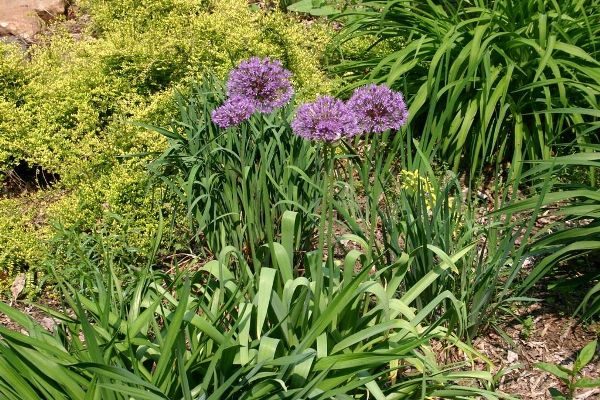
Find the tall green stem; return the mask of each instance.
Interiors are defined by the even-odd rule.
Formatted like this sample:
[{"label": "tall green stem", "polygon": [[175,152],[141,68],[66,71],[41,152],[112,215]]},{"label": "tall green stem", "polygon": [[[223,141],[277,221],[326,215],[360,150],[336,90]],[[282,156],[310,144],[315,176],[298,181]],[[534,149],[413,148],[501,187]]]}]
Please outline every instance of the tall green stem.
[{"label": "tall green stem", "polygon": [[327,240],[326,244],[327,248],[327,255],[326,264],[329,274],[329,294],[333,293],[334,267],[334,263],[333,218],[333,207],[335,179],[334,178],[335,156],[335,147],[328,145],[326,147],[326,152],[329,153],[327,157],[328,164],[326,165],[327,171],[326,198],[327,220],[328,225],[327,228]]},{"label": "tall green stem", "polygon": [[315,281],[314,310],[315,318],[320,314],[320,301],[323,288],[324,279],[323,268],[323,260],[325,246],[327,246],[327,259],[326,264],[330,270],[329,288],[331,294],[332,282],[331,276],[333,269],[333,252],[332,245],[333,223],[333,213],[332,206],[333,194],[333,146],[325,142],[322,149],[323,155],[323,166],[322,170],[325,174],[323,181],[323,198],[319,230],[319,242],[317,250],[315,262],[311,264],[313,268],[311,275]]}]

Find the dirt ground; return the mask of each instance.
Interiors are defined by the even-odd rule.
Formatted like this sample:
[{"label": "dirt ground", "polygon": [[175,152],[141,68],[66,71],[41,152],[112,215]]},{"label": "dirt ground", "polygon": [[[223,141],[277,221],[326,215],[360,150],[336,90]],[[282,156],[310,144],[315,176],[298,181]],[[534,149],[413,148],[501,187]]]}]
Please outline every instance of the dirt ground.
[{"label": "dirt ground", "polygon": [[[534,363],[545,362],[571,367],[579,351],[588,343],[599,337],[600,325],[584,325],[552,306],[542,303],[537,303],[521,311],[521,319],[530,323],[514,322],[501,327],[513,343],[509,343],[496,332],[491,332],[476,339],[472,344],[495,364],[494,372],[504,370],[499,387],[501,391],[525,400],[534,400],[551,399],[549,388],[555,388],[563,391],[565,388],[558,379],[548,373],[534,367]],[[600,366],[597,357],[581,372],[585,377],[600,379]],[[575,394],[577,400],[592,399],[600,399],[600,388],[595,389],[580,389]]]}]

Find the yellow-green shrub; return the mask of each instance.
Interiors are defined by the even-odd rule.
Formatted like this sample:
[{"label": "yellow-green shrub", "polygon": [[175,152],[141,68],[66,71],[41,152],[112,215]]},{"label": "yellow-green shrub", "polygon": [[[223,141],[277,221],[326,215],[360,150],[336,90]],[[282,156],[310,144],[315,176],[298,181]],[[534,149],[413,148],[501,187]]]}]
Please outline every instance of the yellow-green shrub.
[{"label": "yellow-green shrub", "polygon": [[[279,12],[266,13],[252,9],[246,2],[238,0],[201,1],[193,0],[102,0],[82,0],[80,6],[91,18],[87,31],[76,39],[60,24],[25,56],[8,45],[0,45],[0,175],[21,159],[60,176],[60,181],[50,192],[65,194],[50,205],[41,205],[48,219],[56,218],[87,230],[101,221],[104,213],[108,211],[123,215],[140,229],[140,243],[147,239],[156,221],[151,197],[146,194],[146,160],[119,156],[160,150],[163,144],[158,135],[134,125],[130,121],[142,121],[153,124],[167,124],[176,113],[172,99],[175,89],[185,90],[188,83],[210,72],[222,78],[240,60],[255,55],[279,58],[293,72],[299,99],[307,98],[332,90],[332,85],[320,68],[320,57],[329,39],[328,29],[317,23],[307,25]],[[49,230],[47,222],[36,228],[24,215],[8,217],[17,209],[22,210],[21,200],[0,200],[0,236],[21,237],[26,246],[0,247],[0,269],[8,269],[7,253],[31,267],[39,265]]]},{"label": "yellow-green shrub", "polygon": [[46,248],[40,245],[41,241],[47,240],[51,234],[48,222],[46,209],[59,195],[55,190],[44,193],[39,192],[16,198],[2,200],[0,210],[0,250],[0,290],[4,290],[9,283],[7,279],[15,273],[24,272],[32,267],[38,267],[46,256]]}]

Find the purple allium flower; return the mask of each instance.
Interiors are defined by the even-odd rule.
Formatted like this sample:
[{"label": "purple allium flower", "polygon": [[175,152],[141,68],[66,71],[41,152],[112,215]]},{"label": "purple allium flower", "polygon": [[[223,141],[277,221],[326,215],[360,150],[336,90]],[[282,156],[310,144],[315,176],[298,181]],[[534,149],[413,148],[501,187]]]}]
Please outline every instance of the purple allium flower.
[{"label": "purple allium flower", "polygon": [[357,121],[352,111],[348,109],[344,102],[329,96],[324,96],[319,98],[314,102],[301,105],[298,109],[295,118],[292,122],[291,126],[295,134],[309,140],[318,140],[332,142],[345,137],[350,137],[359,133]]},{"label": "purple allium flower", "polygon": [[255,112],[256,108],[253,102],[243,97],[232,97],[225,102],[224,104],[212,111],[211,116],[214,123],[222,128],[226,128],[237,125],[246,120]]},{"label": "purple allium flower", "polygon": [[227,94],[231,97],[245,97],[254,103],[257,111],[265,113],[270,113],[276,108],[281,107],[291,100],[293,93],[293,89],[289,80],[291,73],[283,67],[280,61],[267,58],[263,59],[253,57],[248,60],[241,62],[239,66],[230,72],[229,79],[227,85]]},{"label": "purple allium flower", "polygon": [[392,90],[385,86],[372,84],[356,89],[347,103],[348,107],[354,112],[358,121],[361,131],[365,133],[381,133],[389,129],[397,130],[407,122],[408,114],[407,108],[401,93]]}]

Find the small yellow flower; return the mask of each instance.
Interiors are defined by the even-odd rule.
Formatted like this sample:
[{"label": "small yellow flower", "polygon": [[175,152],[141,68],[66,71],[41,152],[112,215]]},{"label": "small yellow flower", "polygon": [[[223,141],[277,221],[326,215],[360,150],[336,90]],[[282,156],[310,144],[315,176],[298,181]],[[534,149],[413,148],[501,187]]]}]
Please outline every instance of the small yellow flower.
[{"label": "small yellow flower", "polygon": [[436,196],[434,188],[430,180],[426,177],[419,176],[419,170],[411,171],[402,170],[400,174],[401,186],[402,189],[407,191],[409,194],[414,195],[421,192],[425,198],[425,203],[429,211],[434,208],[436,201]]}]

